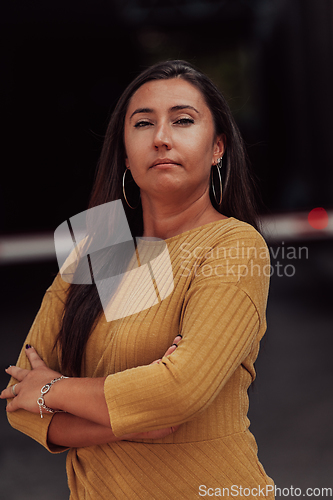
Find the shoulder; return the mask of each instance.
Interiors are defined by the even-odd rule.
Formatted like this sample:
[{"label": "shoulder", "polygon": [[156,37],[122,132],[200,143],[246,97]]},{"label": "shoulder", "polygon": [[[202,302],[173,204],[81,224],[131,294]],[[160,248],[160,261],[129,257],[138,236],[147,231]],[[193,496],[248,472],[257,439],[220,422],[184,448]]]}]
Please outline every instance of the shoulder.
[{"label": "shoulder", "polygon": [[220,246],[224,248],[234,248],[235,246],[240,248],[245,247],[256,247],[257,249],[262,248],[263,250],[267,250],[267,246],[263,237],[254,227],[247,223],[231,217],[200,227],[194,235],[189,234],[185,241],[194,244],[201,244],[203,241],[207,247],[210,246],[213,248]]},{"label": "shoulder", "polygon": [[264,313],[268,292],[270,268],[269,252],[265,240],[258,231],[249,224],[236,219],[231,218],[201,227],[195,234],[191,234],[181,241],[178,247],[181,259],[180,270],[186,271],[186,275],[190,281],[189,286],[202,289],[210,286],[214,286],[214,295],[220,288],[221,294],[226,286],[235,287],[248,295],[255,304],[262,317]]},{"label": "shoulder", "polygon": [[265,241],[261,234],[252,226],[249,224],[231,217],[231,218],[217,221],[210,223],[167,240],[170,254],[176,259],[178,258],[203,262],[209,259],[239,259],[243,264],[250,259],[257,259],[259,255],[262,261],[269,261],[269,252]]},{"label": "shoulder", "polygon": [[264,244],[265,244],[265,241],[261,234],[250,224],[234,218],[230,217],[229,219],[225,220],[225,224],[221,224],[220,228],[217,227],[217,236],[227,240],[237,238],[244,238],[254,240]]}]

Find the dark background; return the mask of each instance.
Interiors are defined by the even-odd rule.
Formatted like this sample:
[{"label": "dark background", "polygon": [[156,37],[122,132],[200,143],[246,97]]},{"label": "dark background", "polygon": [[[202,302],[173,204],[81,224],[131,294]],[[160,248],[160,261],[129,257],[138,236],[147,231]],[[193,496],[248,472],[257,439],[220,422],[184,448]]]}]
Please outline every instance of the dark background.
[{"label": "dark background", "polygon": [[[210,76],[226,96],[245,139],[262,194],[261,214],[305,212],[317,207],[333,208],[333,15],[332,0],[184,0],[167,2],[143,0],[28,2],[17,0],[0,7],[1,48],[1,107],[2,131],[0,194],[0,231],[4,236],[51,232],[65,220],[86,208],[105,129],[112,110],[123,89],[142,69],[159,60],[178,58],[189,60]],[[260,459],[279,487],[333,487],[332,372],[331,358],[333,321],[332,304],[333,263],[332,258],[333,241],[328,239],[300,240],[294,234],[288,243],[297,249],[307,245],[308,256],[294,260],[295,273],[292,277],[273,275],[268,308],[268,329],[257,365],[259,375],[251,397],[251,427],[258,441]],[[39,446],[9,427],[1,411],[0,498],[19,500],[68,498],[63,456],[51,456]],[[14,363],[46,289],[57,271],[55,259],[50,261],[0,266],[1,292],[1,368]],[[275,240],[269,244],[274,252],[285,243]],[[279,255],[272,262],[291,263]],[[4,386],[8,378],[1,374],[0,380]]]},{"label": "dark background", "polygon": [[5,233],[53,230],[60,223],[86,206],[108,119],[117,99],[126,85],[144,68],[157,61],[169,58],[181,58],[189,60],[211,76],[226,96],[247,143],[250,157],[262,188],[263,198],[262,212],[312,209],[317,206],[333,207],[333,149],[331,135],[333,124],[333,18],[331,0],[225,0],[164,2],[157,0],[78,2],[80,1],[24,2],[19,0],[2,7],[1,26],[2,49],[1,64],[3,144],[2,149],[0,230]]}]

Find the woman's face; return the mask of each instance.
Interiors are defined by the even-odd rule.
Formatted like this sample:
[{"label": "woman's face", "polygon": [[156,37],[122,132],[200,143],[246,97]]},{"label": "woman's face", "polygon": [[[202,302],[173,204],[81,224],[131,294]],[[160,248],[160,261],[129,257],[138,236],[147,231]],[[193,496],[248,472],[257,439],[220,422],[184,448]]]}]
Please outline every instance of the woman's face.
[{"label": "woman's face", "polygon": [[124,138],[126,153],[126,167],[130,168],[133,178],[140,188],[142,201],[146,196],[166,201],[195,200],[202,196],[209,196],[209,187],[211,166],[223,155],[224,149],[223,136],[216,137],[212,115],[200,91],[190,83],[180,78],[147,82],[141,86],[131,98],[125,118]]}]

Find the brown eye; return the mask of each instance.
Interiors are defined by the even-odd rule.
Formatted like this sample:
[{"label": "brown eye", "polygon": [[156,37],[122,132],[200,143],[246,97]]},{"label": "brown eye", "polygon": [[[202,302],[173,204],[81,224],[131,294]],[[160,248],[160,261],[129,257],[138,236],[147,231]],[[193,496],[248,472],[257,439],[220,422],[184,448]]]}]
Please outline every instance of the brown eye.
[{"label": "brown eye", "polygon": [[184,125],[193,124],[194,122],[194,120],[189,118],[182,118],[178,120],[174,123]]},{"label": "brown eye", "polygon": [[137,128],[141,128],[151,124],[149,121],[139,121],[141,122],[136,123],[134,127]]}]

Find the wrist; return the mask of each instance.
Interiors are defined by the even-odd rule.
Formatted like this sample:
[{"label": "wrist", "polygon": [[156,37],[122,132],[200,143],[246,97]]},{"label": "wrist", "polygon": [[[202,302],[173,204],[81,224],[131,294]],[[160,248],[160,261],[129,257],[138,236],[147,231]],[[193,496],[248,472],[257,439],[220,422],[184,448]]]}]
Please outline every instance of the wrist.
[{"label": "wrist", "polygon": [[104,393],[104,387],[105,377],[99,377],[95,378],[87,377],[71,377],[60,381],[60,383],[55,383],[45,397],[46,405],[54,409],[64,411],[76,416],[90,420],[103,426],[110,427],[110,420],[105,398]]},{"label": "wrist", "polygon": [[74,378],[72,377],[66,377],[61,380],[53,385],[51,389],[46,395],[45,399],[47,407],[49,406],[57,411],[67,412],[68,410],[66,406],[66,401],[74,395],[70,393],[73,391],[73,386],[72,386]]},{"label": "wrist", "polygon": [[68,378],[68,377],[62,375],[53,379],[48,383],[44,385],[41,389],[40,395],[38,399],[37,400],[37,405],[38,403],[41,418],[43,418],[43,410],[49,413],[53,413],[65,411],[60,408],[56,407],[58,405],[48,406],[45,400],[45,397],[49,392],[55,383]]}]

